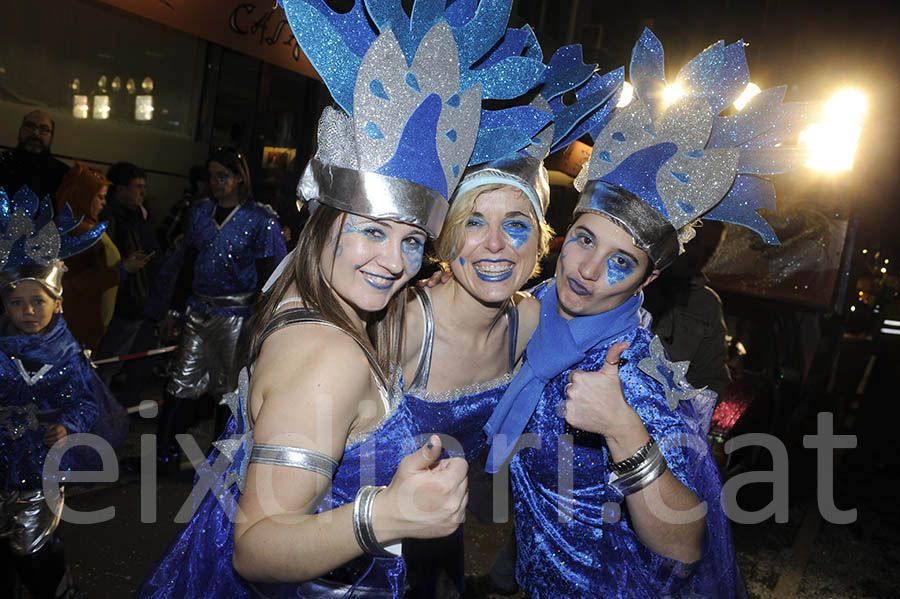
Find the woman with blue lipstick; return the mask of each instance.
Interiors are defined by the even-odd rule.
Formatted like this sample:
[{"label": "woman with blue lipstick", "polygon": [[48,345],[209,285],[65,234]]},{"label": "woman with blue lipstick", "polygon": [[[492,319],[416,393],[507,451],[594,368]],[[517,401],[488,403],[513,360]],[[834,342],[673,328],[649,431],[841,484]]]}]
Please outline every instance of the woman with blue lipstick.
[{"label": "woman with blue lipstick", "polygon": [[597,132],[591,158],[575,182],[581,194],[552,281],[534,292],[540,300],[540,323],[526,348],[522,365],[485,428],[492,444],[487,469],[495,473],[508,461],[515,508],[518,582],[530,599],[632,597],[747,597],[730,538],[730,524],[723,508],[720,479],[703,432],[698,394],[684,379],[687,363],[670,363],[659,339],[638,325],[641,290],[675,259],[692,235],[692,224],[701,217],[748,226],[770,243],[778,241],[754,207],[774,206],[774,188],[758,175],[789,171],[797,163],[798,153],[785,142],[808,110],[782,102],[783,90],[764,91],[745,111],[726,117],[716,117],[743,91],[749,79],[742,43],[713,45],[681,70],[677,84],[685,95],[670,103],[663,102],[663,51],[658,39],[647,29],[635,47],[630,68],[636,97]]},{"label": "woman with blue lipstick", "polygon": [[[529,156],[519,155],[514,158],[472,168],[463,177],[450,208],[445,226],[434,247],[443,269],[452,275],[446,282],[427,289],[412,289],[406,308],[403,351],[405,401],[420,439],[437,432],[447,453],[462,456],[470,463],[482,461],[488,446],[482,429],[510,381],[516,364],[538,321],[538,302],[518,291],[538,270],[540,257],[546,253],[553,232],[543,218],[549,202],[549,184],[543,163]],[[404,543],[413,597],[425,599],[436,596],[440,570],[444,569],[459,592],[463,592],[464,568],[463,536],[461,527],[453,536],[438,541],[418,541]]]}]

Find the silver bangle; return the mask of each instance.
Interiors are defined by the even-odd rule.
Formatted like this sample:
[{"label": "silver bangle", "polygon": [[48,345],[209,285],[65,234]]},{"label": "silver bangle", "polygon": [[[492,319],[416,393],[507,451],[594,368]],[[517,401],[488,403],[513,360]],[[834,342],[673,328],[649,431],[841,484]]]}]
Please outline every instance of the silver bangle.
[{"label": "silver bangle", "polygon": [[378,542],[375,535],[373,525],[373,507],[375,496],[387,487],[381,486],[362,486],[357,493],[353,509],[353,529],[358,544],[364,552],[379,557],[396,557],[395,555],[387,551]]},{"label": "silver bangle", "polygon": [[621,495],[626,496],[633,494],[646,487],[662,475],[667,469],[667,464],[664,457],[658,447],[654,444],[651,448],[642,462],[636,467],[622,475],[613,472],[609,480],[609,485]]},{"label": "silver bangle", "polygon": [[612,471],[621,476],[630,471],[634,470],[646,460],[652,448],[656,445],[654,440],[651,436],[647,443],[641,447],[631,456],[619,462],[614,462],[609,458],[609,466]]}]

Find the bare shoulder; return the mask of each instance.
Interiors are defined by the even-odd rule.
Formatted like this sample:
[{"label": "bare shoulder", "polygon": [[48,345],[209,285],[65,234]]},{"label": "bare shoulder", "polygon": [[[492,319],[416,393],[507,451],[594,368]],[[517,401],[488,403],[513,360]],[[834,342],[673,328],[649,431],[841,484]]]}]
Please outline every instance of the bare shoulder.
[{"label": "bare shoulder", "polygon": [[539,324],[540,316],[540,301],[527,292],[519,291],[516,295],[516,306],[519,313],[519,325],[517,349],[518,355],[524,350],[525,346]]},{"label": "bare shoulder", "polygon": [[[359,416],[362,402],[380,397],[366,355],[357,342],[343,331],[325,325],[309,323],[288,326],[272,334],[263,344],[251,378],[251,410],[254,420],[254,438],[259,442],[296,445],[295,438],[309,439],[328,433],[328,438],[312,444],[339,456],[345,439]],[[309,446],[309,442],[300,442],[299,446]]]}]

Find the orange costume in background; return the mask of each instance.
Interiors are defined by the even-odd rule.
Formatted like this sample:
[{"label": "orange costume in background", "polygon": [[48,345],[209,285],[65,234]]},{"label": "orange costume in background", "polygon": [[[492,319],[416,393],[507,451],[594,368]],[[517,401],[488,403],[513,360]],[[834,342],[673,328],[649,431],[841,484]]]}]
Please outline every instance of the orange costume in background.
[{"label": "orange costume in background", "polygon": [[[112,318],[120,276],[119,264],[121,257],[116,247],[107,234],[103,233],[99,242],[84,252],[65,260],[67,271],[62,279],[65,292],[63,307],[71,334],[86,348],[95,352]],[[91,205],[98,192],[110,183],[100,170],[77,163],[66,175],[56,195],[57,211],[67,202],[76,217],[84,217],[73,233],[81,233],[96,225],[97,221],[91,214]]]}]

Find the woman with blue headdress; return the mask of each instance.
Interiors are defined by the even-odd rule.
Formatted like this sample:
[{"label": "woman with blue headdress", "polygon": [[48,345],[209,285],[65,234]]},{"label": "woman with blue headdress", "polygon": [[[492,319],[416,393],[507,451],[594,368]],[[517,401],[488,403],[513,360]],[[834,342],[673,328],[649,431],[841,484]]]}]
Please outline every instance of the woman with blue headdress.
[{"label": "woman with blue headdress", "polygon": [[[521,43],[503,44],[509,10],[504,2],[456,3],[447,11],[432,2],[416,3],[411,19],[397,2],[358,2],[349,13],[338,14],[316,0],[296,0],[283,3],[296,39],[329,88],[338,107],[326,107],[318,123],[318,151],[301,176],[298,193],[312,212],[294,252],[284,260],[268,283],[251,352],[252,367],[241,376],[238,391],[226,397],[234,416],[209,463],[231,463],[212,491],[203,496],[195,516],[141,588],[142,597],[400,597],[404,590],[404,567],[397,544],[404,537],[444,537],[458,526],[466,506],[466,463],[460,458],[440,460],[441,442],[435,435],[418,445],[409,411],[395,383],[400,351],[399,305],[395,295],[421,266],[425,239],[439,234],[450,197],[471,157],[483,123],[481,100],[501,94],[514,99],[535,85],[542,75],[538,60],[520,55]],[[502,131],[492,141],[502,147]]]},{"label": "woman with blue headdress", "polygon": [[678,83],[684,95],[666,104],[662,46],[652,33],[646,30],[634,49],[630,70],[636,98],[596,133],[591,159],[575,182],[581,194],[557,264],[555,280],[539,288],[540,324],[526,347],[523,365],[484,430],[492,437],[488,469],[496,472],[508,461],[514,500],[518,557],[517,580],[530,598],[587,597],[746,597],[730,536],[730,526],[722,505],[719,475],[706,441],[697,393],[684,380],[687,363],[670,363],[659,340],[638,325],[643,288],[673,261],[690,237],[692,223],[702,216],[748,226],[772,244],[778,240],[755,209],[774,206],[774,188],[759,175],[784,172],[801,164],[803,156],[785,144],[806,112],[805,105],[783,104],[784,87],[760,93],[741,113],[718,117],[749,83],[742,43],[712,45],[680,71]]},{"label": "woman with blue headdress", "polygon": [[[551,57],[534,101],[520,110],[532,118],[507,121],[504,137],[519,137],[526,147],[498,156],[495,147],[482,143],[454,193],[443,231],[435,243],[436,255],[448,280],[431,287],[411,289],[404,322],[403,375],[406,400],[419,439],[438,432],[448,453],[465,457],[470,464],[481,468],[487,449],[487,438],[482,429],[508,385],[527,342],[538,323],[538,302],[519,289],[539,271],[539,260],[547,252],[552,230],[544,219],[550,200],[548,176],[542,160],[552,151],[571,142],[607,118],[622,82],[622,69],[601,76],[595,72],[596,65],[583,65],[580,45],[561,48]],[[459,592],[463,592],[463,529],[444,541],[411,541],[404,545],[414,597],[434,597],[441,570],[446,571]],[[567,107],[561,100],[564,93],[573,91],[579,101]],[[539,117],[540,133],[529,134],[527,127],[534,127],[534,117]]]}]

